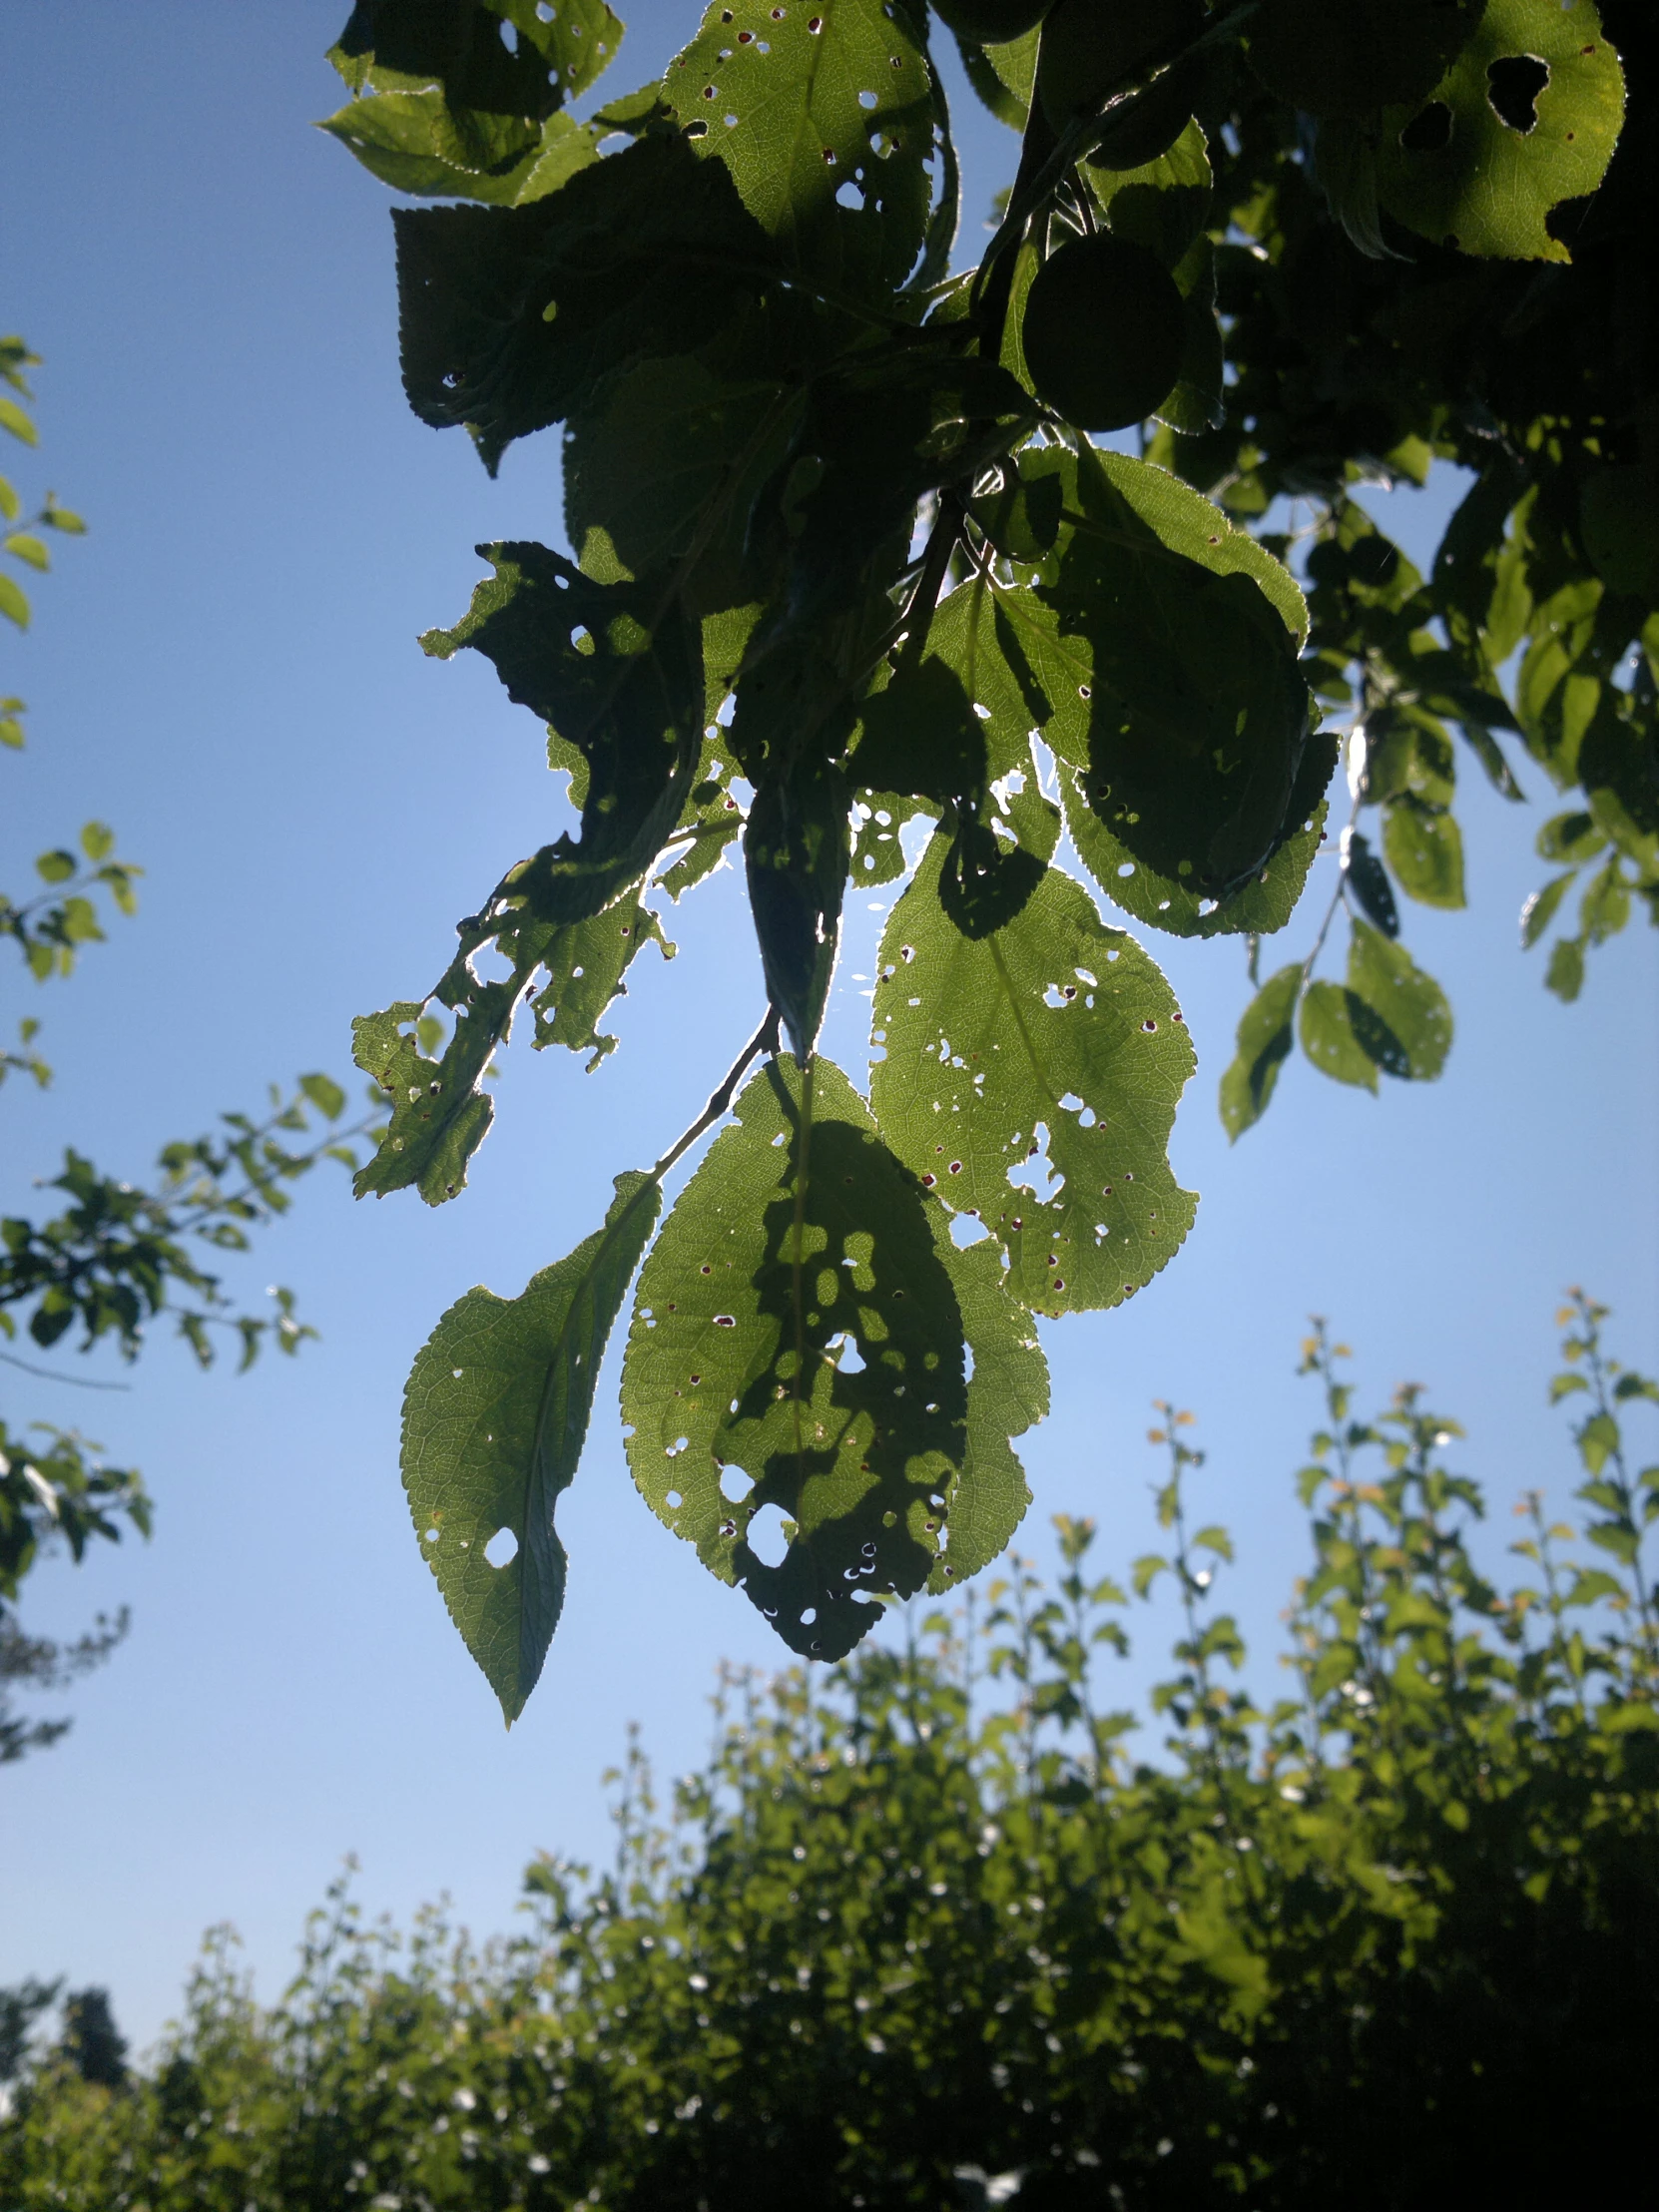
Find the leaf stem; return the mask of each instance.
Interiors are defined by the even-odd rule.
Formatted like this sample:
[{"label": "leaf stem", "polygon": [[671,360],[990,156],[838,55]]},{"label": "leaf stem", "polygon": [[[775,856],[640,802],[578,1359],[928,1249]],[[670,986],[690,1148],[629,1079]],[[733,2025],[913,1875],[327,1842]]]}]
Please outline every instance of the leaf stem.
[{"label": "leaf stem", "polygon": [[659,1182],[703,1133],[728,1111],[739,1083],[752,1062],[763,1055],[775,1056],[780,1046],[781,1018],[777,1007],[769,1007],[766,1017],[713,1094],[699,1117],[658,1161],[651,1172],[652,1179]]}]

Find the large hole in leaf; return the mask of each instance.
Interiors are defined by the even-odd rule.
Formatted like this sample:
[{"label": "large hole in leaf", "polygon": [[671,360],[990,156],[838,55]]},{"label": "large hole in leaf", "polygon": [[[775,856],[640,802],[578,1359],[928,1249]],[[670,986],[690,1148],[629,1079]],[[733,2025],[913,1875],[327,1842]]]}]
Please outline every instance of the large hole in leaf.
[{"label": "large hole in leaf", "polygon": [[1505,125],[1523,135],[1531,133],[1537,123],[1536,100],[1549,83],[1550,70],[1540,58],[1528,55],[1502,57],[1492,62],[1487,69],[1488,99],[1493,110]]},{"label": "large hole in leaf", "polygon": [[789,1547],[786,1531],[786,1517],[781,1507],[774,1502],[761,1507],[750,1520],[745,1535],[750,1548],[765,1566],[772,1568],[780,1567],[787,1556]]},{"label": "large hole in leaf", "polygon": [[518,1539],[512,1528],[504,1527],[497,1530],[484,1547],[484,1556],[491,1566],[498,1569],[508,1564],[517,1554],[519,1547]]}]

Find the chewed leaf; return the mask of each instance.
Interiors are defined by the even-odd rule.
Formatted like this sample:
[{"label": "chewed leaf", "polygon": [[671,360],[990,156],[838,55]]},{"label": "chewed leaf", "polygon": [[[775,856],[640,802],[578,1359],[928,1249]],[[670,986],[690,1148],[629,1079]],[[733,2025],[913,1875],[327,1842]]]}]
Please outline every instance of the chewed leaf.
[{"label": "chewed leaf", "polygon": [[[653,1508],[722,1579],[740,1584],[795,1651],[826,1659],[845,1654],[879,1615],[879,1599],[918,1591],[934,1567],[954,1497],[970,1520],[969,1400],[962,1315],[935,1225],[943,1219],[877,1135],[864,1103],[833,1063],[815,1058],[805,1076],[788,1056],[757,1073],[738,1100],[736,1124],[721,1135],[674,1208],[641,1277],[624,1370],[623,1410],[634,1477]],[[1006,1496],[987,1501],[983,1516],[991,1529],[1009,1524]],[[784,1550],[772,1561],[763,1530],[781,1519]],[[992,1477],[1006,1493],[1006,1472],[986,1448]],[[1010,1393],[988,1394],[999,1415]]]},{"label": "chewed leaf", "polygon": [[465,1186],[467,1163],[487,1133],[494,1112],[491,1100],[476,1087],[490,1058],[507,1033],[514,1007],[513,985],[488,985],[475,1005],[459,1017],[442,1059],[432,1060],[422,1052],[417,1030],[425,1001],[401,1002],[353,1021],[353,1058],[385,1093],[391,1117],[374,1156],[354,1175],[353,1194],[382,1196],[413,1185],[428,1205],[440,1204]]},{"label": "chewed leaf", "polygon": [[670,64],[663,96],[697,152],[728,170],[748,211],[774,240],[788,267],[873,287],[897,286],[910,274],[926,235],[931,196],[925,163],[933,148],[934,109],[927,68],[906,12],[877,0],[822,0],[781,8],[766,0],[716,0],[695,40]]},{"label": "chewed leaf", "polygon": [[[619,1177],[605,1227],[507,1301],[476,1287],[449,1309],[416,1359],[404,1394],[402,1475],[416,1533],[456,1627],[499,1698],[509,1726],[534,1688],[562,1608],[567,1556],[554,1528],[555,1501],[574,1476],[587,1432],[597,1377],[611,1328],[661,1208],[658,1180],[638,1173]],[[489,1558],[507,1531],[515,1547],[504,1561]]]},{"label": "chewed leaf", "polygon": [[1049,1408],[1049,1375],[1030,1312],[1008,1291],[1000,1248],[988,1237],[961,1251],[950,1240],[944,1207],[933,1204],[935,1246],[951,1277],[973,1366],[967,1393],[967,1434],[962,1470],[945,1494],[946,1522],[939,1535],[942,1550],[925,1587],[936,1595],[959,1586],[1004,1551],[1030,1502],[1031,1493],[1011,1440],[1046,1416]]},{"label": "chewed leaf", "polygon": [[1115,1306],[1146,1284],[1179,1247],[1192,1223],[1197,1200],[1176,1185],[1166,1155],[1175,1109],[1195,1060],[1179,1009],[1164,977],[1132,938],[1103,924],[1080,884],[1050,868],[1014,919],[983,939],[964,937],[940,904],[939,885],[948,839],[936,835],[883,933],[872,1029],[885,1054],[872,1071],[872,1100],[881,1131],[908,1166],[954,1210],[976,1215],[1007,1252],[1010,1289],[1032,1310],[1049,1315]]},{"label": "chewed leaf", "polygon": [[1546,220],[1558,203],[1592,194],[1602,180],[1624,121],[1625,89],[1619,58],[1589,0],[1489,0],[1479,22],[1447,73],[1424,101],[1383,111],[1378,174],[1380,198],[1391,214],[1418,234],[1467,254],[1568,262],[1569,250],[1549,233]]}]

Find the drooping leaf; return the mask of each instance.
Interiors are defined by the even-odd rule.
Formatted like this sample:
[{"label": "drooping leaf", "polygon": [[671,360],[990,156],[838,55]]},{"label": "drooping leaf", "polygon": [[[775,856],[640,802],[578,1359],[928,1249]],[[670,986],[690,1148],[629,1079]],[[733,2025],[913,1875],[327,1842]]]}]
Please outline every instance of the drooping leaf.
[{"label": "drooping leaf", "polygon": [[776,263],[771,243],[743,206],[724,168],[698,160],[682,137],[647,135],[615,155],[579,169],[556,191],[525,207],[394,210],[404,387],[416,415],[434,427],[467,425],[492,473],[509,441],[560,420],[591,393],[599,379],[648,354],[684,354],[721,328],[737,302],[762,288]]},{"label": "drooping leaf", "polygon": [[479,548],[497,574],[475,588],[470,612],[451,630],[427,632],[420,642],[427,653],[444,660],[467,646],[493,662],[510,697],[550,725],[586,762],[580,837],[564,835],[510,872],[498,896],[531,900],[539,920],[577,921],[599,911],[649,865],[680,818],[702,749],[704,697],[700,628],[676,609],[664,610],[655,587],[629,583],[597,584],[561,556],[535,544],[511,543]]},{"label": "drooping leaf", "polygon": [[1231,1141],[1236,1142],[1239,1136],[1261,1118],[1271,1100],[1281,1068],[1294,1046],[1293,1023],[1303,970],[1299,962],[1280,969],[1259,990],[1241,1018],[1237,1032],[1235,1057],[1223,1075],[1220,1093],[1221,1118]]},{"label": "drooping leaf", "polygon": [[1175,1184],[1165,1153],[1175,1108],[1195,1061],[1179,1010],[1164,978],[1130,936],[1102,924],[1082,886],[1051,868],[1010,923],[978,941],[963,936],[940,904],[938,888],[949,840],[937,834],[883,932],[872,1031],[884,1054],[874,1066],[871,1095],[879,1127],[901,1157],[953,1210],[975,1214],[1008,1253],[1010,1288],[1037,1313],[1054,1314],[1113,1306],[1144,1286],[1185,1239],[1197,1201]]},{"label": "drooping leaf", "polygon": [[1386,870],[1362,832],[1352,829],[1344,832],[1342,850],[1344,885],[1351,899],[1370,922],[1390,939],[1397,937],[1399,930],[1398,912]]},{"label": "drooping leaf", "polygon": [[1391,942],[1362,919],[1353,920],[1346,990],[1367,1012],[1350,1008],[1357,1037],[1382,1072],[1413,1081],[1438,1078],[1450,1048],[1453,1027],[1449,1007],[1439,984],[1416,967],[1402,945]]},{"label": "drooping leaf", "polygon": [[1444,908],[1460,908],[1465,904],[1461,834],[1454,816],[1402,800],[1386,809],[1383,828],[1383,849],[1390,867],[1406,894],[1421,903]]},{"label": "drooping leaf", "polygon": [[744,205],[773,241],[790,271],[860,290],[902,284],[922,249],[932,199],[925,164],[933,150],[935,101],[909,9],[872,0],[814,0],[814,6],[777,9],[767,0],[715,0],[698,35],[670,65],[663,92],[675,121],[706,164],[729,172]]},{"label": "drooping leaf", "polygon": [[1301,997],[1298,1026],[1303,1049],[1314,1066],[1332,1079],[1377,1093],[1379,1060],[1361,1039],[1362,1033],[1377,1041],[1377,1019],[1356,995],[1335,982],[1320,980],[1311,983]]},{"label": "drooping leaf", "polygon": [[1569,869],[1555,877],[1527,898],[1521,910],[1520,923],[1520,938],[1523,949],[1530,949],[1547,930],[1568,889],[1576,878],[1576,870]]},{"label": "drooping leaf", "polygon": [[[919,1590],[933,1567],[949,1503],[965,1481],[969,1405],[962,1318],[922,1192],[877,1136],[866,1107],[833,1063],[815,1058],[805,1075],[790,1058],[770,1062],[744,1089],[735,1113],[672,1211],[641,1277],[624,1368],[623,1408],[631,1467],[646,1500],[722,1579],[740,1584],[795,1651],[827,1659],[844,1654],[879,1616],[876,1598]],[[764,1562],[756,1515],[777,1507],[788,1547],[777,1565]]]},{"label": "drooping leaf", "polygon": [[1570,252],[1547,229],[1547,217],[1560,202],[1593,193],[1602,180],[1624,121],[1624,81],[1619,59],[1589,0],[1490,0],[1445,76],[1420,100],[1384,109],[1379,161],[1379,190],[1385,208],[1414,232],[1466,254],[1567,262]]},{"label": "drooping leaf", "polygon": [[744,835],[746,876],[770,1000],[779,1011],[800,1059],[810,1056],[824,1015],[837,945],[840,915],[849,864],[848,790],[837,769],[810,756],[762,779],[752,804]]},{"label": "drooping leaf", "polygon": [[[515,1300],[475,1287],[447,1311],[414,1362],[405,1389],[401,1464],[413,1525],[452,1620],[499,1699],[509,1727],[535,1686],[564,1601],[567,1559],[553,1522],[557,1498],[573,1479],[586,1436],[597,1379],[609,1334],[661,1208],[661,1188],[654,1176],[620,1176],[604,1228],[538,1275]],[[492,1564],[487,1547],[505,1529],[517,1546],[505,1563]]]}]

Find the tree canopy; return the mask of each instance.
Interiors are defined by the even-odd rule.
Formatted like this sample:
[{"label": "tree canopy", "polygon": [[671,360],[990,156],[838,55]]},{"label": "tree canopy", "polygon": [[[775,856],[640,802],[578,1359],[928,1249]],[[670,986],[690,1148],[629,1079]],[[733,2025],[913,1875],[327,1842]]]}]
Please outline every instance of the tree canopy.
[{"label": "tree canopy", "polygon": [[[1537,839],[1554,870],[1522,917],[1533,944],[1582,892],[1547,979],[1574,997],[1591,947],[1659,897],[1653,415],[1651,13],[1633,1],[1475,0],[1335,9],[1300,0],[923,7],[918,0],[714,5],[660,76],[571,113],[616,55],[623,28],[602,0],[360,1],[329,57],[353,96],[324,126],[383,183],[432,205],[394,213],[404,391],[422,422],[465,431],[492,472],[511,441],[562,424],[568,553],[500,542],[462,620],[421,640],[434,658],[478,651],[539,723],[578,820],[500,873],[433,988],[357,1023],[357,1060],[384,1090],[391,1120],[357,1190],[454,1199],[494,1111],[481,1082],[526,1006],[535,1039],[606,1061],[605,1015],[661,912],[741,855],[767,994],[700,1121],[619,1183],[604,1223],[512,1300],[474,1289],[445,1315],[409,1377],[402,1464],[418,1541],[510,1723],[535,1684],[565,1590],[554,1506],[580,1459],[603,1351],[638,1270],[621,1392],[630,1464],[646,1502],[804,1656],[840,1657],[892,1599],[957,1586],[1003,1548],[1029,1499],[1012,1443],[1047,1404],[1037,1320],[1114,1307],[1173,1258],[1194,1216],[1166,1150],[1193,1056],[1181,1010],[1138,931],[1241,940],[1254,989],[1220,1093],[1231,1135],[1259,1119],[1294,1048],[1341,1083],[1434,1080],[1451,1048],[1452,1009],[1401,941],[1401,900],[1462,904],[1455,740],[1508,798],[1524,752],[1564,800]],[[981,262],[953,269],[959,174],[933,41],[948,36],[1020,151]],[[816,1051],[848,886],[904,883],[883,936],[865,1089]],[[1469,479],[1429,573],[1419,573],[1367,514],[1361,490],[1440,467]],[[1261,940],[1290,928],[1323,845],[1336,855],[1300,953],[1262,978]],[[658,1230],[664,1177],[730,1109],[732,1114]],[[1348,942],[1340,980],[1318,971],[1339,924]]]}]

